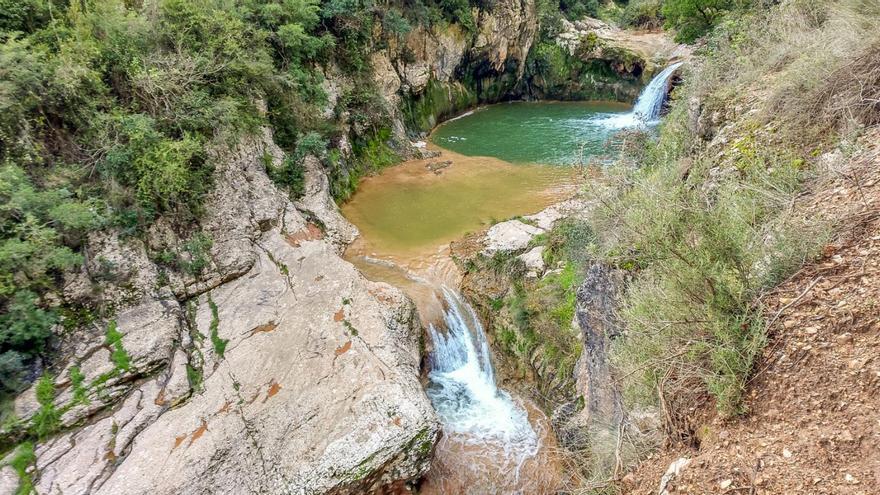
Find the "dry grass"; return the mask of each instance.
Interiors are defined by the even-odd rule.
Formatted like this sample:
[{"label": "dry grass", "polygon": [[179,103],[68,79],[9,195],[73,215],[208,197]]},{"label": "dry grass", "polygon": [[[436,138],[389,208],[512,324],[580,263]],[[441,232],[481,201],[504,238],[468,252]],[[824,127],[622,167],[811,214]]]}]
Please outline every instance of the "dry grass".
[{"label": "dry grass", "polygon": [[[609,260],[639,273],[628,289],[620,315],[626,324],[627,336],[613,345],[612,356],[628,406],[650,406],[661,413],[668,438],[685,441],[693,437],[693,411],[707,400],[713,400],[723,415],[742,413],[742,400],[752,369],[766,342],[766,329],[756,300],[814,256],[829,234],[822,219],[799,217],[790,210],[795,198],[822,172],[812,166],[816,157],[880,122],[880,4],[875,0],[791,0],[722,24],[687,81],[660,136],[642,152],[629,152],[642,168],[625,167],[606,175],[606,184],[592,192],[604,205],[598,209],[593,224]],[[713,115],[714,127],[705,141],[693,135],[689,99],[701,102],[702,116]]]}]

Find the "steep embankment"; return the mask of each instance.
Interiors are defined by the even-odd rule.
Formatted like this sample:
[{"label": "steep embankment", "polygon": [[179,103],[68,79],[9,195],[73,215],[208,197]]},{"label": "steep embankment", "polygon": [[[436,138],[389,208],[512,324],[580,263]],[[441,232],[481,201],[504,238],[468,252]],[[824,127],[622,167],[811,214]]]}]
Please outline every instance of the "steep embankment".
[{"label": "steep embankment", "polygon": [[[876,7],[857,0],[837,2],[786,2],[736,13],[709,38],[685,78],[658,137],[631,131],[621,138],[622,157],[615,166],[589,174],[589,202],[549,229],[532,216],[497,224],[484,235],[459,244],[458,254],[469,274],[464,279],[489,323],[494,342],[514,364],[512,378],[534,380],[544,407],[551,411],[575,472],[585,476],[577,486],[646,493],[659,492],[873,493],[876,489],[876,425],[871,416],[877,384],[871,353],[876,347],[876,326],[866,294],[871,292],[875,219],[876,126],[880,123]],[[666,450],[629,477],[626,470],[663,445]],[[485,251],[495,238],[504,249]]]},{"label": "steep embankment", "polygon": [[672,448],[641,464],[635,472],[623,479],[626,492],[649,494],[660,492],[709,493],[826,493],[871,494],[880,491],[880,433],[876,412],[880,406],[880,363],[877,358],[880,339],[876,294],[880,281],[878,240],[880,207],[880,133],[876,129],[859,139],[860,152],[851,158],[838,153],[827,156],[821,165],[832,174],[817,182],[791,206],[796,214],[834,219],[839,235],[823,248],[821,258],[808,265],[763,297],[764,316],[768,323],[769,340],[748,383],[744,408],[749,414],[728,421],[708,409],[699,409],[694,448]]}]

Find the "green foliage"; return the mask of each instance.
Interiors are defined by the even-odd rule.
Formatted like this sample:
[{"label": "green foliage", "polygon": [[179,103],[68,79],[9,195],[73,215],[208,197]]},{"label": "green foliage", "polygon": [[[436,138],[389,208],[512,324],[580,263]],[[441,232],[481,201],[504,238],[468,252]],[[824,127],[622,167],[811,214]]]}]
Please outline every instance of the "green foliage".
[{"label": "green foliage", "polygon": [[44,374],[37,382],[36,387],[36,396],[37,400],[40,405],[40,409],[35,413],[31,421],[31,428],[34,435],[39,439],[44,439],[56,431],[60,426],[60,413],[54,405],[55,391],[54,381],[53,377],[48,374]]},{"label": "green foliage", "polygon": [[690,43],[708,33],[723,17],[726,13],[733,9],[747,7],[753,0],[663,0],[662,14],[666,21],[666,27],[676,30],[676,41]]},{"label": "green foliage", "polygon": [[21,353],[14,351],[7,351],[0,354],[0,391],[3,395],[17,392],[21,390],[26,373],[24,366],[24,357]]},{"label": "green foliage", "polygon": [[184,250],[187,256],[186,258],[180,260],[180,266],[183,271],[194,276],[199,276],[210,261],[209,255],[213,242],[211,238],[203,232],[199,232],[190,238],[184,245]]},{"label": "green foliage", "polygon": [[28,471],[36,462],[36,457],[33,443],[29,442],[24,442],[16,447],[9,464],[15,471],[19,479],[19,486],[15,495],[29,495],[35,492],[32,479]]},{"label": "green foliage", "polygon": [[210,331],[210,337],[215,353],[222,359],[224,356],[225,350],[228,343],[228,339],[222,339],[219,335],[219,325],[220,321],[218,309],[216,304],[209,296],[208,303],[211,313],[211,320],[209,329]]},{"label": "green foliage", "polygon": [[391,7],[383,13],[382,20],[382,24],[383,30],[389,33],[396,38],[401,38],[412,30],[412,27],[408,20],[403,16],[399,9]]},{"label": "green foliage", "polygon": [[478,100],[475,90],[460,83],[443,83],[431,79],[422,95],[414,99],[409,99],[403,102],[403,109],[407,123],[412,128],[427,132],[433,128],[440,121],[475,105]]},{"label": "green foliage", "polygon": [[84,384],[85,377],[84,375],[78,366],[72,366],[70,370],[69,374],[73,391],[73,403],[78,404],[88,404],[89,400],[87,396],[88,391]]},{"label": "green foliage", "polygon": [[193,390],[200,390],[202,386],[203,380],[203,374],[201,369],[194,367],[189,364],[186,365],[186,370],[188,381],[190,385]]},{"label": "green foliage", "polygon": [[295,153],[286,155],[282,163],[276,167],[272,162],[271,157],[267,157],[266,167],[270,178],[277,184],[287,188],[291,199],[299,199],[305,193],[305,168],[304,161],[308,155],[320,158],[329,143],[316,132],[298,136]]},{"label": "green foliage", "polygon": [[713,179],[711,188],[705,185],[713,165],[710,159],[697,158],[684,182],[674,163],[686,154],[677,130],[685,120],[684,102],[678,101],[656,144],[649,144],[641,170],[619,172],[621,188],[613,188],[602,200],[604,207],[597,211],[595,231],[605,234],[605,251],[613,261],[620,261],[619,253],[627,252],[625,260],[640,269],[638,280],[629,288],[620,314],[627,327],[627,338],[615,342],[611,355],[624,376],[627,399],[636,403],[654,401],[661,381],[671,401],[682,404],[698,400],[700,393],[712,393],[722,414],[738,413],[748,375],[766,340],[759,309],[752,306],[753,299],[814,254],[825,238],[823,226],[779,215],[797,192],[804,177],[803,163],[784,148],[758,141],[754,134],[747,134],[731,148],[740,150],[734,163],[741,173]]},{"label": "green foliage", "polygon": [[105,344],[111,347],[111,360],[115,363],[117,371],[128,371],[131,367],[130,358],[126,350],[124,349],[122,341],[123,336],[118,330],[116,320],[111,320],[108,325],[105,336]]},{"label": "green foliage", "polygon": [[594,256],[594,249],[597,238],[589,222],[583,219],[575,218],[566,218],[556,223],[545,240],[546,248],[544,254],[544,260],[546,264],[551,265],[557,261],[561,261],[579,269],[585,269],[589,261]]},{"label": "green foliage", "polygon": [[[382,128],[370,137],[358,140],[353,144],[354,158],[348,165],[346,175],[339,175],[331,182],[330,189],[333,196],[337,201],[345,201],[353,194],[361,177],[375,172],[400,161],[400,157],[388,144],[391,133],[389,128]],[[334,162],[331,158],[331,167],[337,169],[342,165],[336,156]]]},{"label": "green foliage", "polygon": [[661,27],[664,21],[662,12],[663,0],[630,0],[620,13],[619,22],[622,26],[643,29],[656,29]]},{"label": "green foliage", "polygon": [[577,20],[586,17],[595,17],[598,15],[599,7],[599,0],[559,0],[559,7],[566,17],[572,20]]}]

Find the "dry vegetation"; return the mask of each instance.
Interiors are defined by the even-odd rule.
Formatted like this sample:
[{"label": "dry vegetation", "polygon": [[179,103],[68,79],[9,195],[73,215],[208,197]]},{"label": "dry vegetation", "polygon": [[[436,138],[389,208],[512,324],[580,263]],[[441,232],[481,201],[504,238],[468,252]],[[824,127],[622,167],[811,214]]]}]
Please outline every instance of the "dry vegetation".
[{"label": "dry vegetation", "polygon": [[723,417],[744,413],[743,400],[748,381],[768,339],[761,297],[814,257],[830,237],[834,218],[806,215],[793,207],[795,200],[827,172],[815,165],[832,151],[845,158],[855,152],[854,143],[865,130],[880,123],[880,2],[871,0],[795,0],[724,20],[704,47],[657,139],[633,151],[591,191],[602,203],[593,219],[603,257],[638,274],[628,289],[620,315],[626,324],[626,336],[612,344],[612,358],[628,408],[653,407],[660,410],[669,439],[688,441],[695,439],[694,414],[709,399]]}]

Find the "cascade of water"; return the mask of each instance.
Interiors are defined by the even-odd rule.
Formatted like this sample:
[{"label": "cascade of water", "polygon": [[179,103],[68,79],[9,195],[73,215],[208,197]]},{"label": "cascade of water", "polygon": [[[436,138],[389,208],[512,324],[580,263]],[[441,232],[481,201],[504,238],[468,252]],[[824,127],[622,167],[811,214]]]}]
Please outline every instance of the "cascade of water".
[{"label": "cascade of water", "polygon": [[626,114],[606,115],[592,120],[593,123],[609,128],[623,128],[650,125],[656,124],[659,120],[662,109],[668,93],[670,80],[675,71],[681,66],[683,62],[676,62],[666,68],[653,78],[650,82],[642,91],[637,99],[632,111]]},{"label": "cascade of water", "polygon": [[529,422],[526,410],[512,399],[510,395],[496,387],[489,348],[483,329],[473,309],[455,292],[443,287],[443,295],[447,304],[444,320],[446,328],[445,333],[431,324],[429,332],[435,347],[430,357],[432,369],[429,375],[430,382],[427,393],[443,423],[448,434],[460,434],[468,444],[481,448],[490,445],[505,452],[514,475],[518,476],[519,468],[526,459],[535,455],[539,448],[539,437]]},{"label": "cascade of water", "polygon": [[633,111],[642,121],[649,123],[655,121],[660,117],[660,113],[667,94],[669,90],[669,80],[676,69],[682,65],[682,62],[678,62],[671,65],[654,77],[641,93],[635,104]]}]

